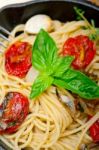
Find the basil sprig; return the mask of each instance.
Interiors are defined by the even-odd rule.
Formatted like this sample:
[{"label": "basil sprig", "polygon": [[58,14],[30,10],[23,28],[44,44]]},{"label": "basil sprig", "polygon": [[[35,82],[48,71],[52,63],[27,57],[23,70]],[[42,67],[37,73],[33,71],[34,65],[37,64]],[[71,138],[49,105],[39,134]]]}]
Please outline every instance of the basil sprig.
[{"label": "basil sprig", "polygon": [[31,90],[30,98],[32,99],[38,96],[43,92],[49,87],[52,85],[54,85],[65,88],[66,89],[71,91],[72,92],[77,94],[81,97],[87,99],[92,99],[99,98],[99,87],[97,84],[84,74],[71,68],[71,64],[74,59],[74,57],[72,56],[68,56],[62,57],[58,55],[57,50],[58,50],[54,41],[48,34],[48,33],[41,29],[36,38],[34,45],[32,49],[32,64],[40,73],[33,84]]}]

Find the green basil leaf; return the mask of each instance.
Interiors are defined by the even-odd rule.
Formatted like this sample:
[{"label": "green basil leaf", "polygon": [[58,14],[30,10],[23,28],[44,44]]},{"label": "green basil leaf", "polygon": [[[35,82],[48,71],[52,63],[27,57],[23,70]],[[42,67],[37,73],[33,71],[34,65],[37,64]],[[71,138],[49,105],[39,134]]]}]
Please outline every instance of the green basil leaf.
[{"label": "green basil leaf", "polygon": [[32,99],[38,96],[48,88],[53,82],[53,78],[50,76],[43,75],[39,75],[33,84],[31,90],[30,99]]},{"label": "green basil leaf", "polygon": [[59,57],[56,64],[55,65],[56,68],[55,69],[53,75],[55,77],[59,77],[63,75],[64,73],[64,71],[65,73],[67,69],[68,70],[71,64],[74,59],[74,57],[72,56],[67,56],[65,57]]},{"label": "green basil leaf", "polygon": [[53,71],[53,67],[55,66],[55,64],[57,56],[57,49],[56,45],[54,41],[49,35],[47,32],[42,29],[41,29],[39,33],[38,34],[33,47],[32,52],[32,65],[37,69],[42,72],[45,72],[50,75]]},{"label": "green basil leaf", "polygon": [[63,74],[65,75],[63,75],[59,78],[55,78],[54,80],[54,84],[58,86],[60,86],[73,92],[74,93],[78,94],[81,97],[87,99],[92,99],[99,98],[99,86],[97,84],[84,74],[78,71],[72,69],[68,69],[68,71]]}]

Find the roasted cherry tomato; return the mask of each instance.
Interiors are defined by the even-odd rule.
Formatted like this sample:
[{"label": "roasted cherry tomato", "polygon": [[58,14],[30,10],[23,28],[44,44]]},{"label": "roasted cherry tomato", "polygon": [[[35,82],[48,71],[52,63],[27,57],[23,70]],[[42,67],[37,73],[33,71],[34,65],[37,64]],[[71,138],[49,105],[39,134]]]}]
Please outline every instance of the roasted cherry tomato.
[{"label": "roasted cherry tomato", "polygon": [[29,102],[27,98],[28,97],[26,97],[19,93],[15,92],[11,92],[6,95],[4,100],[0,107],[0,131],[1,135],[3,133],[12,133],[16,131],[17,131],[18,127],[22,124],[29,112]]},{"label": "roasted cherry tomato", "polygon": [[72,66],[76,69],[84,69],[93,59],[95,55],[96,51],[93,41],[91,41],[88,37],[83,35],[78,35],[80,36],[77,36],[73,38],[69,38],[65,43],[63,47],[62,54],[63,56],[70,55],[74,56],[75,58],[72,64]]},{"label": "roasted cherry tomato", "polygon": [[31,55],[32,57],[31,45],[29,43],[25,42],[17,41],[17,42],[11,45],[8,49],[5,54],[5,68],[8,74],[16,76],[21,78],[25,77],[26,74],[30,68],[32,64],[31,63]]},{"label": "roasted cherry tomato", "polygon": [[[90,130],[90,134],[94,142],[99,142],[99,119],[90,127],[89,132]],[[93,118],[91,117],[93,116],[89,116],[89,119]]]}]

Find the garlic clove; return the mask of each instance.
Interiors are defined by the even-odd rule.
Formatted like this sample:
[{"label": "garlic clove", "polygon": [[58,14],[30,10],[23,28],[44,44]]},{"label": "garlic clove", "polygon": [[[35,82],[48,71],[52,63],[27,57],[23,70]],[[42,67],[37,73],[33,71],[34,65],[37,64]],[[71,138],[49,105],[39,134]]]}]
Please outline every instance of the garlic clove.
[{"label": "garlic clove", "polygon": [[39,74],[39,72],[33,67],[31,67],[27,74],[25,78],[26,81],[30,83],[33,83],[36,78]]},{"label": "garlic clove", "polygon": [[49,16],[41,14],[37,15],[36,15],[32,17],[27,21],[25,25],[25,29],[24,30],[28,33],[32,34],[36,34],[41,30],[39,29],[43,29],[49,32],[51,31],[53,22]]}]

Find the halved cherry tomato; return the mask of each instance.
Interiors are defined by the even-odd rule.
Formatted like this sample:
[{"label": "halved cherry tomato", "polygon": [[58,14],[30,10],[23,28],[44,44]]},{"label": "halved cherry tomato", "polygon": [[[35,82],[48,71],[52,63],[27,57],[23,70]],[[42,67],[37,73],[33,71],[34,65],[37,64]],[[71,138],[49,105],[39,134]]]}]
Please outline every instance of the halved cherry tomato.
[{"label": "halved cherry tomato", "polygon": [[[89,132],[90,130],[90,134],[94,142],[99,142],[99,119],[90,127]],[[89,119],[93,118],[91,117],[93,116],[89,116]]]},{"label": "halved cherry tomato", "polygon": [[95,55],[96,51],[93,41],[90,40],[89,37],[82,35],[80,35],[73,38],[70,38],[65,42],[63,47],[62,54],[63,56],[70,55],[75,56],[75,58],[72,64],[72,66],[76,69],[83,69],[87,66],[89,65],[89,64],[93,59]]},{"label": "halved cherry tomato", "polygon": [[26,97],[20,93],[15,92],[11,92],[6,95],[4,100],[0,107],[0,113],[1,111],[0,116],[0,134],[5,133],[12,133],[16,131],[17,131],[18,127],[22,124],[29,112],[29,102],[27,98],[28,97]]},{"label": "halved cherry tomato", "polygon": [[11,45],[8,49],[5,54],[5,68],[8,74],[16,76],[21,78],[25,77],[26,74],[30,68],[32,64],[31,61],[32,52],[31,50],[31,46],[28,42],[24,42],[18,41],[17,42]]}]

